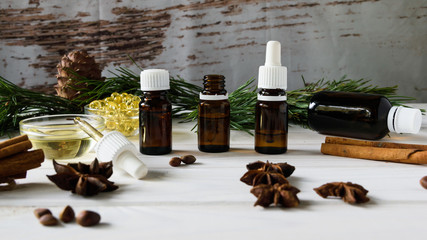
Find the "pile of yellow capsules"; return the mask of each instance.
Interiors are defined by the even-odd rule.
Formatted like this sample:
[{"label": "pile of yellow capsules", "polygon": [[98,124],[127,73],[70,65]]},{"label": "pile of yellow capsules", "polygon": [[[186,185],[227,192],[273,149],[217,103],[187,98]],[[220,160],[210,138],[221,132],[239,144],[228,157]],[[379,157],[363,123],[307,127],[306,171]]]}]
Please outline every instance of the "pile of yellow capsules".
[{"label": "pile of yellow capsules", "polygon": [[139,125],[139,104],[141,100],[140,97],[131,94],[125,93],[120,93],[115,92],[111,94],[111,96],[106,98],[102,100],[95,100],[91,102],[85,110],[90,114],[95,114],[104,117],[105,121],[105,128],[110,131],[116,130],[121,132],[126,136],[132,136],[138,133]]}]

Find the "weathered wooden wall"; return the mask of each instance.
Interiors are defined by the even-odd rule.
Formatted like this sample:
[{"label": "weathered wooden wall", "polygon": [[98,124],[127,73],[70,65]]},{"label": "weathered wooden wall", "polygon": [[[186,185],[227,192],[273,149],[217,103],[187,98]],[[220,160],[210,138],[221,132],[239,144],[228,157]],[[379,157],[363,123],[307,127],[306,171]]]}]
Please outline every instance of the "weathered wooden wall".
[{"label": "weathered wooden wall", "polygon": [[427,2],[423,0],[350,0],[338,1],[328,0],[312,1],[264,0],[188,1],[180,0],[170,1],[96,0],[78,1],[31,0],[27,1],[1,0],[0,5],[0,75],[22,86],[29,87],[54,83],[57,63],[63,54],[74,49],[85,49],[92,53],[104,67],[104,76],[112,75],[107,71],[121,65],[136,70],[129,59],[128,54],[145,68],[166,68],[174,75],[180,75],[190,81],[199,81],[204,74],[221,73],[226,76],[227,86],[231,91],[257,73],[257,68],[264,63],[265,42],[272,39],[282,42],[282,63],[288,67],[289,90],[302,86],[301,74],[310,82],[322,77],[337,78],[345,74],[353,78],[370,78],[380,85],[399,85],[401,94],[418,97],[419,101],[427,102]]}]

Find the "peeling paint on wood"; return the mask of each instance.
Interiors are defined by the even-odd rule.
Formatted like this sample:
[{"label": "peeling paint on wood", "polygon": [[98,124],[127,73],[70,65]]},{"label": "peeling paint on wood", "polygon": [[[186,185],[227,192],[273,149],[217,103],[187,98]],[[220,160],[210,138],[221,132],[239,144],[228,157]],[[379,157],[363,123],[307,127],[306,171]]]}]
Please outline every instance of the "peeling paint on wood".
[{"label": "peeling paint on wood", "polygon": [[353,0],[351,1],[335,1],[327,3],[326,5],[334,6],[337,5],[346,5],[359,4],[369,2],[379,2],[379,0]]},{"label": "peeling paint on wood", "polygon": [[165,32],[169,26],[171,21],[170,15],[164,12],[126,8],[113,8],[111,12],[119,17],[114,21],[103,20],[86,22],[80,19],[66,20],[60,20],[53,14],[42,14],[44,9],[40,8],[14,9],[6,9],[0,10],[0,40],[6,40],[6,45],[13,46],[20,46],[37,45],[42,46],[46,53],[37,57],[37,62],[29,65],[35,68],[43,68],[53,75],[56,71],[56,65],[60,56],[74,49],[84,49],[95,55],[98,61],[103,65],[111,62],[117,65],[130,61],[128,55],[138,60],[148,59],[152,60],[163,51],[162,43],[165,37]]},{"label": "peeling paint on wood", "polygon": [[299,2],[300,3],[292,4],[288,4],[279,6],[269,7],[265,7],[261,10],[266,12],[270,10],[284,10],[295,9],[300,9],[310,7],[315,7],[320,5],[319,3],[315,3]]},{"label": "peeling paint on wood", "polygon": [[[178,74],[191,81],[199,81],[205,73],[221,73],[227,76],[227,88],[232,89],[256,74],[256,68],[264,62],[265,45],[267,40],[274,39],[282,42],[282,63],[289,68],[289,89],[301,87],[300,75],[304,74],[306,80],[324,77],[337,78],[345,74],[358,78],[387,79],[387,85],[396,85],[400,79],[407,78],[421,81],[420,76],[426,76],[427,70],[416,69],[417,64],[406,65],[407,62],[425,61],[426,48],[422,30],[427,13],[427,6],[420,0],[402,3],[398,0],[345,0],[341,1],[323,0],[318,1],[312,0],[211,0],[141,1],[123,0],[93,1],[70,0],[60,4],[52,0],[35,0],[23,1],[3,0],[0,4],[0,73],[5,72],[7,77],[25,86],[54,84],[55,66],[63,54],[74,49],[87,49],[105,68],[105,75],[117,66],[133,67],[129,55],[143,67],[168,68],[173,76]],[[405,71],[392,71],[394,63],[404,66]],[[403,87],[411,95],[421,91]]]},{"label": "peeling paint on wood", "polygon": [[351,37],[351,36],[355,37],[359,37],[362,35],[360,34],[355,33],[351,34],[343,34],[339,36],[342,37]]}]

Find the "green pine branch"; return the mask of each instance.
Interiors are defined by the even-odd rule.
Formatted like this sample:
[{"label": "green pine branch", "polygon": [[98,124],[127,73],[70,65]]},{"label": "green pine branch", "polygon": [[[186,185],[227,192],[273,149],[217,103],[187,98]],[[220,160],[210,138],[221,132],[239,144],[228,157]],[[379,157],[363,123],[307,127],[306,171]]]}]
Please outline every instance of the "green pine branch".
[{"label": "green pine branch", "polygon": [[[18,87],[0,76],[0,135],[5,134],[8,130],[17,129],[20,120],[29,117],[54,114],[75,113],[81,113],[85,105],[96,99],[102,99],[114,92],[125,92],[141,96],[139,75],[128,69],[121,67],[112,72],[112,77],[107,78],[106,81],[91,80],[74,74],[74,80],[85,83],[85,88],[79,89],[82,93],[79,97],[70,101],[61,97],[39,93]],[[321,79],[313,83],[307,83],[302,77],[305,87],[287,92],[289,111],[289,122],[307,127],[307,110],[310,99],[317,92],[324,90],[335,91],[360,92],[385,95],[395,105],[400,105],[416,99],[409,97],[396,95],[397,86],[383,87],[372,85],[370,80],[363,79],[355,80],[349,79],[345,76],[338,80],[329,81]],[[255,118],[255,106],[257,99],[257,89],[254,83],[255,79],[250,79],[236,90],[229,94],[229,98],[231,111],[230,122],[231,129],[243,131],[252,134]],[[192,121],[197,119],[197,110],[199,99],[199,93],[203,87],[187,82],[178,76],[170,78],[170,85],[169,98],[173,105],[172,113],[174,118],[180,119],[184,122]],[[84,84],[75,84],[79,87]]]},{"label": "green pine branch", "polygon": [[69,113],[78,113],[82,112],[82,108],[81,108],[71,101],[67,100],[67,99],[51,95],[39,93],[22,88],[14,84],[0,76],[0,104],[1,108],[0,113],[0,135],[6,134],[8,130],[18,129],[20,121],[26,118],[35,116],[48,115],[62,113],[64,114]]}]

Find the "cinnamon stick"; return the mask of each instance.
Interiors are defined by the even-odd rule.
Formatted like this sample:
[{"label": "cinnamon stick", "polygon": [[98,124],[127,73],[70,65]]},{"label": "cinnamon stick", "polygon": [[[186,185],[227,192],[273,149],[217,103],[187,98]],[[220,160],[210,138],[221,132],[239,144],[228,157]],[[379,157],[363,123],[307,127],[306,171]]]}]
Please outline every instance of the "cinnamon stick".
[{"label": "cinnamon stick", "polygon": [[365,141],[342,138],[327,137],[321,147],[321,152],[325,154],[347,157],[356,158],[375,160],[397,162],[401,163],[422,164],[427,164],[427,150],[426,152],[427,146],[423,145],[408,144]]},{"label": "cinnamon stick", "polygon": [[13,175],[17,174],[21,174],[27,170],[39,167],[44,160],[44,155],[43,150],[39,149],[37,150],[19,153],[11,156],[0,159],[0,177],[4,177]]},{"label": "cinnamon stick", "polygon": [[390,142],[380,142],[374,141],[358,140],[339,137],[326,137],[325,139],[325,143],[338,144],[350,145],[365,146],[377,147],[388,148],[409,149],[427,150],[427,145],[411,144],[398,143]]},{"label": "cinnamon stick", "polygon": [[23,152],[27,150],[32,148],[32,145],[30,141],[28,140],[26,140],[24,141],[12,144],[2,148],[0,148],[0,159],[6,157],[16,154],[20,152]]},{"label": "cinnamon stick", "polygon": [[26,178],[26,176],[27,172],[25,170],[25,172],[18,174],[2,177],[0,177],[0,183],[3,183],[8,181],[8,179],[17,179]]},{"label": "cinnamon stick", "polygon": [[17,179],[26,178],[27,171],[23,172],[22,173],[9,176],[10,178]]},{"label": "cinnamon stick", "polygon": [[6,147],[20,142],[27,141],[29,140],[27,135],[22,135],[20,136],[19,136],[6,140],[2,142],[0,142],[0,149]]}]

